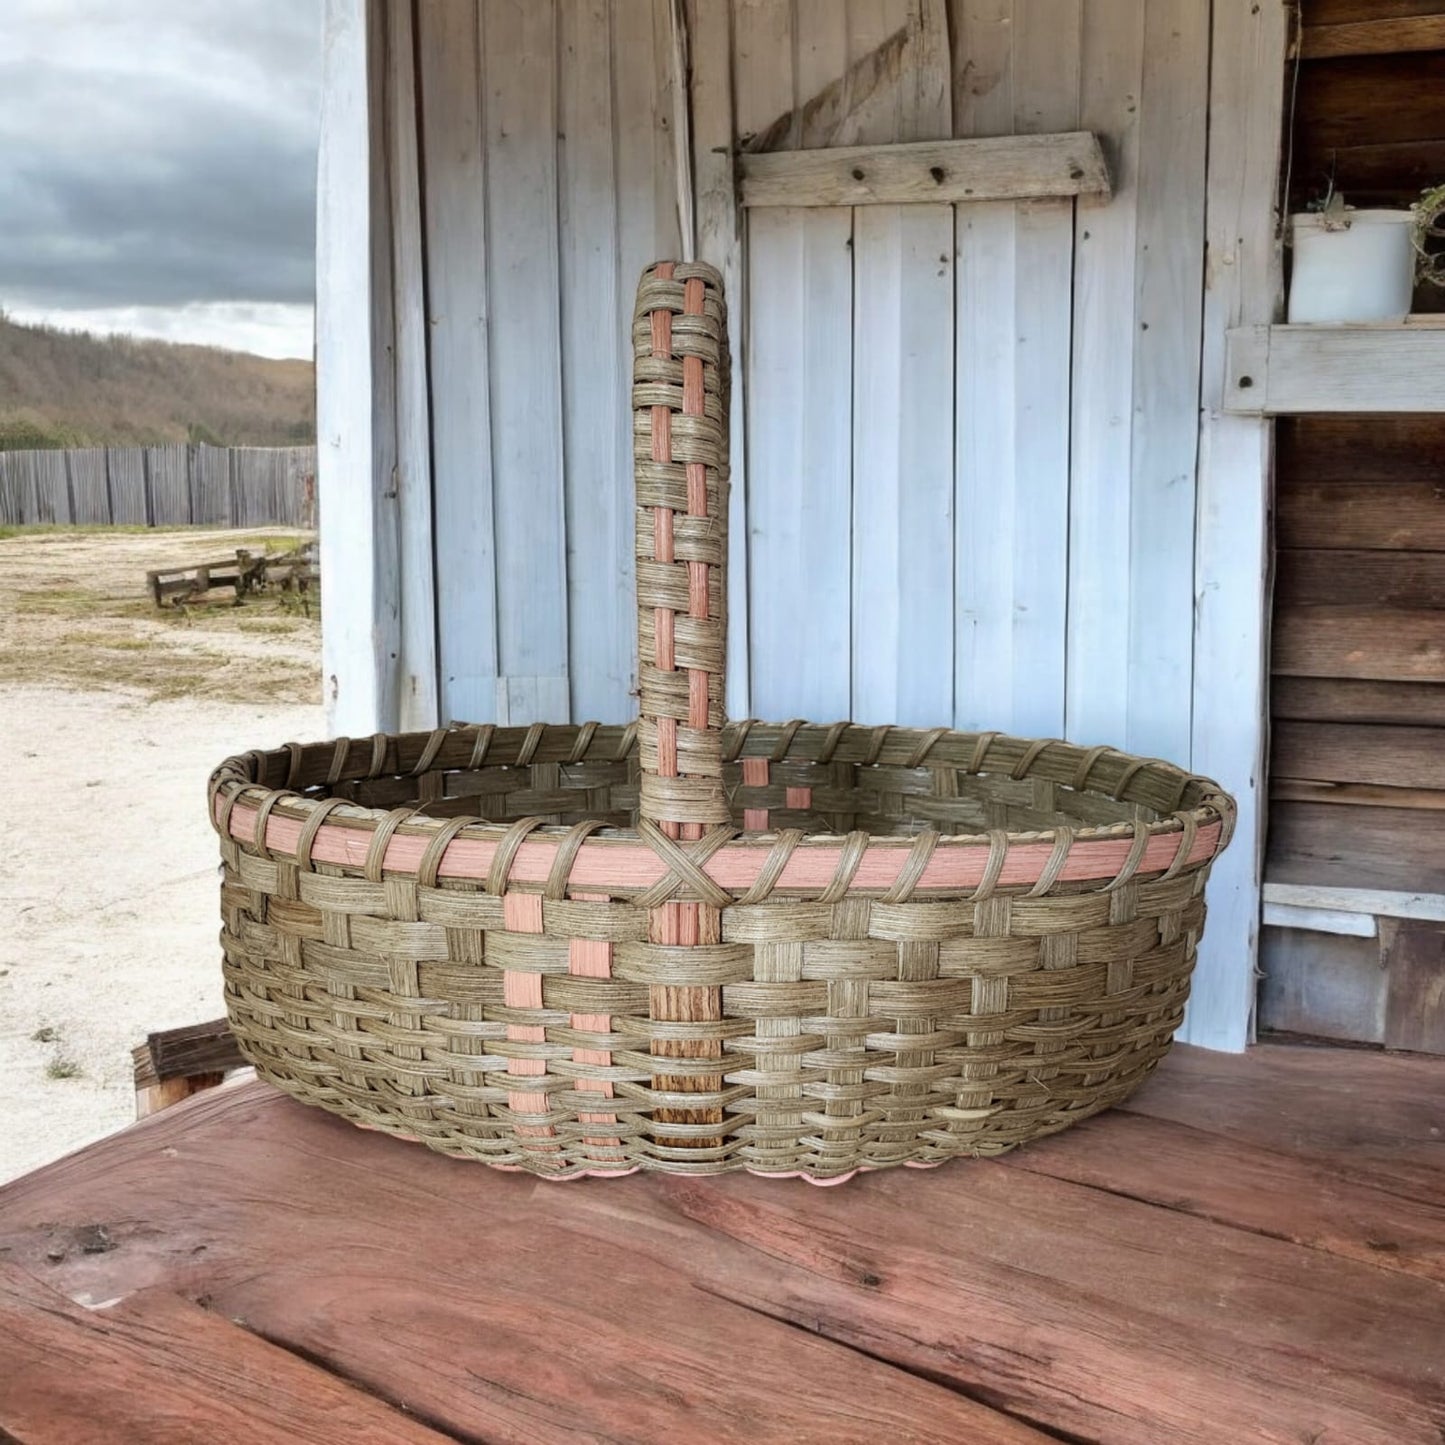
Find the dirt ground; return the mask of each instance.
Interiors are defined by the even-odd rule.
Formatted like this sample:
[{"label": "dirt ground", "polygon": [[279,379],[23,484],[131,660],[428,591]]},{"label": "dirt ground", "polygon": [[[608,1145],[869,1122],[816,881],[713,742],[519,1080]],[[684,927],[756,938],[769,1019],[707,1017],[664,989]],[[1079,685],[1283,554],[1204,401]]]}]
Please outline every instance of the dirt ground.
[{"label": "dirt ground", "polygon": [[22,1173],[131,1121],[134,1110],[130,1049],[149,1032],[220,1015],[216,851],[204,804],[205,782],[217,762],[237,751],[323,736],[319,673],[319,618],[276,596],[157,612],[144,590],[150,567],[226,557],[237,548],[283,550],[295,535],[278,528],[256,533],[199,530],[29,529],[0,537],[0,975],[0,1180]]}]

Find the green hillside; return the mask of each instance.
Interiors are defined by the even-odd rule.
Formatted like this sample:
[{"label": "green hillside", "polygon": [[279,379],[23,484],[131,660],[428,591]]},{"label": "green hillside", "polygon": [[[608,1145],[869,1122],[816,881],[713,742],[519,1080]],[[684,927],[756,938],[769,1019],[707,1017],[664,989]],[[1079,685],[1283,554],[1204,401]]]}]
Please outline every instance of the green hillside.
[{"label": "green hillside", "polygon": [[0,450],[38,447],[141,444],[196,441],[220,445],[311,445],[315,435],[314,372],[310,361],[271,359],[213,348],[62,331],[18,324],[0,313]]}]

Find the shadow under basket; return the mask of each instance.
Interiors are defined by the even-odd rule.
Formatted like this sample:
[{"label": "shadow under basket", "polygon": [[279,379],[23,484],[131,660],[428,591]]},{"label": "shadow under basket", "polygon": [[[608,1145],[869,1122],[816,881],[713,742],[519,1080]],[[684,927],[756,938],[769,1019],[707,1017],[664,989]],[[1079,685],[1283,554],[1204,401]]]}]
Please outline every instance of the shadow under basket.
[{"label": "shadow under basket", "polygon": [[1181,1020],[1204,914],[1204,881],[1233,829],[1234,803],[1210,780],[1110,749],[939,729],[724,722],[727,357],[720,280],[709,266],[660,263],[644,273],[634,322],[640,719],[631,725],[480,726],[301,745],[229,759],[212,776],[209,806],[222,841],[225,999],[235,1036],[260,1075],[304,1101],[446,1152],[559,1179],[649,1169],[698,1174],[740,1169],[834,1183],[861,1169],[997,1154],[1122,1101],[1159,1062]]}]

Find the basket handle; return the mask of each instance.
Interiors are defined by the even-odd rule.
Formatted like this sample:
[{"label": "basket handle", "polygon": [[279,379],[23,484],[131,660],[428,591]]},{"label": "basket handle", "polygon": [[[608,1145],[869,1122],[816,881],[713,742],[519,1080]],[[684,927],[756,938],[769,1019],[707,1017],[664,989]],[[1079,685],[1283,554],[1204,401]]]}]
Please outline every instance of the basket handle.
[{"label": "basket handle", "polygon": [[729,356],[721,275],[706,264],[657,262],[642,273],[633,320],[633,391],[641,782],[639,814],[673,838],[700,838],[707,827],[731,821],[722,779],[726,610]]}]

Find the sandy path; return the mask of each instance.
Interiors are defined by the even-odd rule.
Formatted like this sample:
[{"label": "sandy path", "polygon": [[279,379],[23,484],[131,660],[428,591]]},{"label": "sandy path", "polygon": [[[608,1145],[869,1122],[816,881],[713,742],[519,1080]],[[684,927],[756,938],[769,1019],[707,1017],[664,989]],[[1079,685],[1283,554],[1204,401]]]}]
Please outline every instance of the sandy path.
[{"label": "sandy path", "polygon": [[[135,607],[147,558],[193,557],[238,546],[234,534],[136,535],[56,534],[68,541],[30,537],[0,540],[0,756],[6,779],[0,794],[0,1179],[14,1176],[129,1122],[135,1116],[130,1051],[149,1031],[215,1017],[221,1012],[215,839],[205,816],[205,782],[217,762],[239,750],[322,736],[323,720],[318,696],[316,619],[294,621],[273,602],[219,609],[178,622]],[[47,654],[60,678],[44,678]],[[139,647],[114,648],[117,639],[139,641]]]}]

